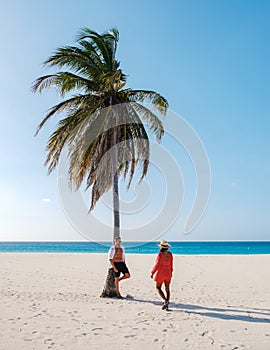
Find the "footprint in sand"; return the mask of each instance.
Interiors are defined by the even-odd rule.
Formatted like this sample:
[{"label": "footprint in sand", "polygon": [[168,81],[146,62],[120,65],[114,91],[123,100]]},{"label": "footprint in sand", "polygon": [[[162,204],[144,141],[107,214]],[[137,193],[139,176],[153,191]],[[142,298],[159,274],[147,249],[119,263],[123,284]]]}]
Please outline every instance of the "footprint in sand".
[{"label": "footprint in sand", "polygon": [[100,330],[100,331],[104,329],[102,328],[93,328],[92,331],[95,331]]},{"label": "footprint in sand", "polygon": [[132,335],[127,335],[123,337],[125,338],[129,338],[136,337],[136,334],[130,334]]},{"label": "footprint in sand", "polygon": [[92,330],[94,333],[94,335],[100,335],[102,330],[102,328],[93,328]]},{"label": "footprint in sand", "polygon": [[50,338],[48,338],[44,340],[44,342],[45,344],[52,341],[52,339]]}]

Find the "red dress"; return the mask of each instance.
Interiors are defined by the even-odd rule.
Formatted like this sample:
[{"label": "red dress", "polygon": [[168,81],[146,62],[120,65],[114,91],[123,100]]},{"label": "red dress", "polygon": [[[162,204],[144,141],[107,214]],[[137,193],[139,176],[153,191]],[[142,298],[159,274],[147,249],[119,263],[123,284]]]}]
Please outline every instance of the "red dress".
[{"label": "red dress", "polygon": [[170,254],[167,256],[161,252],[157,256],[155,264],[151,272],[152,276],[153,275],[155,274],[154,279],[158,284],[162,284],[164,282],[170,283],[172,275],[173,267],[173,256],[171,252],[166,252]]}]

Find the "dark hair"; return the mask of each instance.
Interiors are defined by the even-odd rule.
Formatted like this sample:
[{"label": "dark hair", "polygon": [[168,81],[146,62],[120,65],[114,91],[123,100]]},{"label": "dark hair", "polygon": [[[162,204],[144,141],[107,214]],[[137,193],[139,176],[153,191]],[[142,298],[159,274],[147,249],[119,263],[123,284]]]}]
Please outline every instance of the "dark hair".
[{"label": "dark hair", "polygon": [[119,237],[116,237],[115,236],[114,241],[118,240],[122,240],[121,239],[120,235]]},{"label": "dark hair", "polygon": [[161,252],[167,251],[169,249],[167,248],[161,248],[160,251]]}]

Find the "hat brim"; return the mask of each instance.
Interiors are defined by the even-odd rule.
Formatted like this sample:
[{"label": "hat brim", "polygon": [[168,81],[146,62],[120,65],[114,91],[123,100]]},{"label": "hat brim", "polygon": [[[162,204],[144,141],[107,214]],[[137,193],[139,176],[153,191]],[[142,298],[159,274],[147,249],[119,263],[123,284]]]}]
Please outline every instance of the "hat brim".
[{"label": "hat brim", "polygon": [[165,245],[159,244],[157,245],[161,248],[169,248],[172,246],[168,244],[169,245]]}]

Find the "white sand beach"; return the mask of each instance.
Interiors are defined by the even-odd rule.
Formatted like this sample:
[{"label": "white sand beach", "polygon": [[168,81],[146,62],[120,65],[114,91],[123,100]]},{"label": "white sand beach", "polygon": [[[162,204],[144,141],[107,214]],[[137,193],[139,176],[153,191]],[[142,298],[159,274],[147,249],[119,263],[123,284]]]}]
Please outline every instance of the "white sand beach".
[{"label": "white sand beach", "polygon": [[161,302],[155,290],[154,282],[150,278],[150,269],[154,263],[155,255],[127,255],[127,264],[133,278],[122,282],[121,289],[122,295],[131,294],[135,299],[105,299],[98,297],[103,288],[106,272],[106,254],[48,253],[0,253],[0,350],[47,349],[105,349],[109,350],[130,349],[247,349],[270,350],[270,284],[269,273],[270,255],[239,256],[235,255],[219,256],[175,256],[170,311],[161,311]]}]

